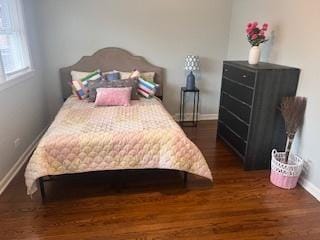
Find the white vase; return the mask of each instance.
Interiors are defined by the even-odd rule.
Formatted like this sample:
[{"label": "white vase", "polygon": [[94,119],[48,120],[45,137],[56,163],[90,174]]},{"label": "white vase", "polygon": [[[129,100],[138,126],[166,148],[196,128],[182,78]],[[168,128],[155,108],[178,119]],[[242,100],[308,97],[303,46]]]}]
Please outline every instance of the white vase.
[{"label": "white vase", "polygon": [[255,46],[251,47],[251,48],[249,52],[249,56],[248,60],[249,64],[255,65],[253,64],[258,64],[260,59],[261,54],[261,50],[260,50],[259,46]]}]

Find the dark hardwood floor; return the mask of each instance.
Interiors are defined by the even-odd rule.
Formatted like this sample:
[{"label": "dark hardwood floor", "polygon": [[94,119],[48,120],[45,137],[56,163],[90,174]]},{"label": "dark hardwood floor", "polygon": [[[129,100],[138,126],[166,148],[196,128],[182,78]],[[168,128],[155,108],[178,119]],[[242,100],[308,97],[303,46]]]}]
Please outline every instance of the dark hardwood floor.
[{"label": "dark hardwood floor", "polygon": [[320,203],[300,187],[290,191],[280,189],[270,184],[268,171],[257,171],[249,172],[243,171],[239,159],[220,141],[215,139],[216,129],[216,122],[210,121],[204,121],[199,124],[198,128],[185,128],[186,133],[200,148],[208,161],[214,177],[214,185],[204,179],[189,175],[188,185],[184,188],[182,175],[174,171],[130,171],[125,174],[121,172],[86,174],[69,177],[63,177],[54,182],[47,183],[48,202],[42,204],[38,191],[31,200],[26,194],[23,174],[24,168],[0,197],[0,239],[104,239],[248,239],[252,240],[263,239],[320,239]]}]

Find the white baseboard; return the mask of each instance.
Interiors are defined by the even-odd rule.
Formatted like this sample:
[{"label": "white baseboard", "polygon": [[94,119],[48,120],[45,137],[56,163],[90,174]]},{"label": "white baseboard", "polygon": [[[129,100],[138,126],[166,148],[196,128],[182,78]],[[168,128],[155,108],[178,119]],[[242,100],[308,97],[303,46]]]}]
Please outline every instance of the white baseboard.
[{"label": "white baseboard", "polygon": [[[206,120],[217,120],[218,118],[218,114],[198,114],[198,119],[199,121]],[[191,121],[192,119],[193,114],[191,113],[185,113],[184,116],[185,121]],[[177,121],[179,121],[180,117],[180,115],[181,114],[178,113],[174,114],[173,118]]]},{"label": "white baseboard", "polygon": [[304,178],[300,178],[299,183],[304,189],[312,195],[319,201],[320,201],[320,188],[319,188],[312,183],[306,179]]},{"label": "white baseboard", "polygon": [[6,188],[17,174],[29,158],[33,152],[37,145],[40,139],[43,135],[47,129],[49,127],[45,127],[36,138],[27,148],[5,176],[4,177],[4,178],[0,180],[0,195],[3,193]]}]

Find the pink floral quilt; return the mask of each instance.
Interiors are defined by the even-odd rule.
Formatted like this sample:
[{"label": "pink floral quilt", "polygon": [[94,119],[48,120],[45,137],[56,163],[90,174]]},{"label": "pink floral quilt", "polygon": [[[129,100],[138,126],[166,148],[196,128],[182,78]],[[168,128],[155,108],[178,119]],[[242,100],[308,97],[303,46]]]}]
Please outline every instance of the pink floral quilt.
[{"label": "pink floral quilt", "polygon": [[79,100],[75,97],[70,97],[64,104],[51,125],[39,143],[26,168],[25,179],[28,195],[33,194],[37,189],[36,180],[44,176],[95,171],[125,169],[151,169],[155,168],[181,170],[211,179],[212,175],[205,159],[197,146],[190,141],[179,126],[164,108],[160,101],[156,99],[143,99],[136,101],[131,101],[131,106],[99,107],[95,107],[93,103]]}]

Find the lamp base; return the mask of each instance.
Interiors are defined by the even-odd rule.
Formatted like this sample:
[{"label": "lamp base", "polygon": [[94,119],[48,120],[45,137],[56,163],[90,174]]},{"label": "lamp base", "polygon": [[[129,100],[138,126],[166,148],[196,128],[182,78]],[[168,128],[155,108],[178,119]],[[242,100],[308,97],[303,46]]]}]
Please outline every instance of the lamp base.
[{"label": "lamp base", "polygon": [[195,77],[192,71],[191,71],[187,77],[186,82],[186,89],[189,90],[194,90],[196,86],[195,85]]}]

